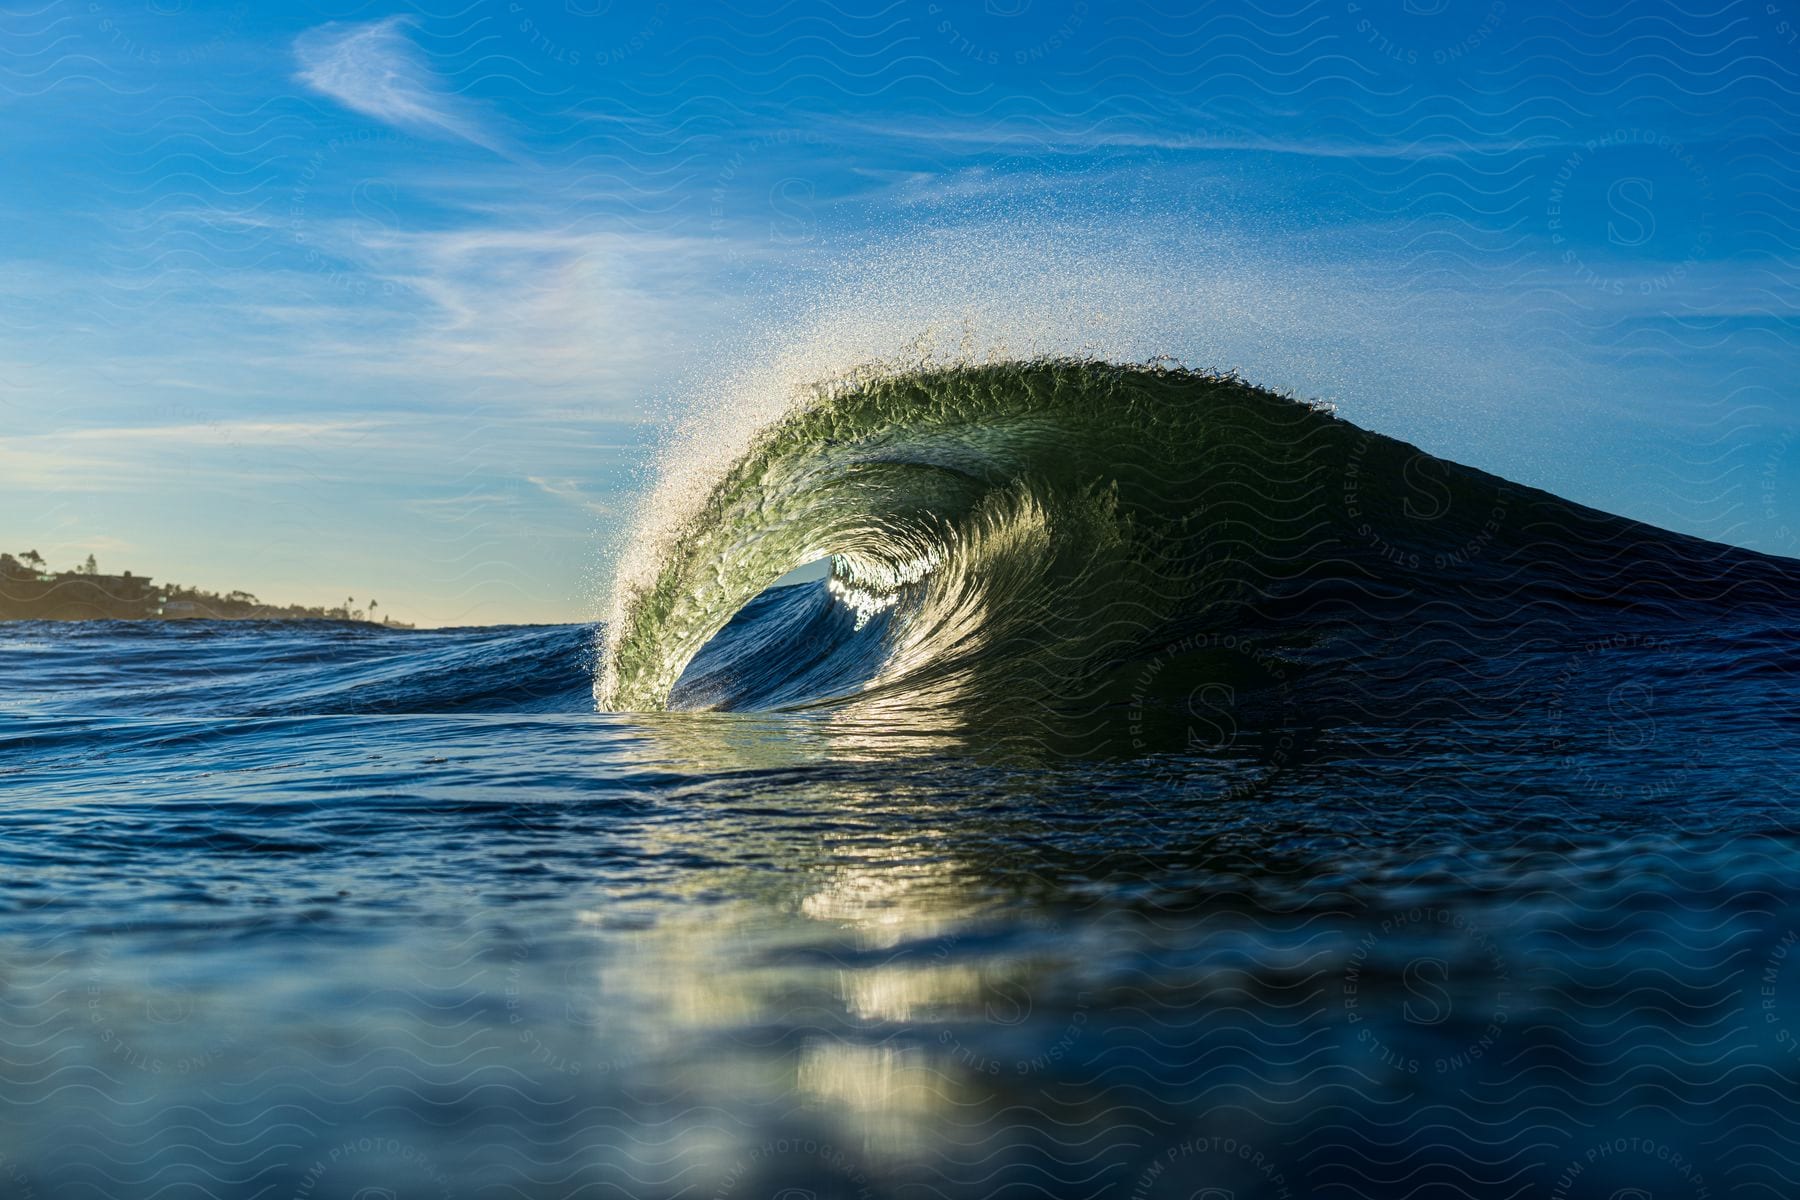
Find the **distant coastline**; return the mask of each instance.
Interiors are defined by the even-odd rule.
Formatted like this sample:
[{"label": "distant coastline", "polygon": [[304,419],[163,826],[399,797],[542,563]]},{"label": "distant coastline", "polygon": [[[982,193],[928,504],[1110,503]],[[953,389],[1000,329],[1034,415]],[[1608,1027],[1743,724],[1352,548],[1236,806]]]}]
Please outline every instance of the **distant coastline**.
[{"label": "distant coastline", "polygon": [[304,620],[364,622],[390,628],[413,628],[379,615],[379,601],[371,599],[359,607],[354,597],[335,607],[271,604],[245,591],[219,593],[172,583],[158,585],[152,578],[127,571],[117,575],[101,573],[92,554],[81,567],[60,571],[47,571],[44,559],[34,550],[17,556],[0,552],[0,621],[37,620]]}]

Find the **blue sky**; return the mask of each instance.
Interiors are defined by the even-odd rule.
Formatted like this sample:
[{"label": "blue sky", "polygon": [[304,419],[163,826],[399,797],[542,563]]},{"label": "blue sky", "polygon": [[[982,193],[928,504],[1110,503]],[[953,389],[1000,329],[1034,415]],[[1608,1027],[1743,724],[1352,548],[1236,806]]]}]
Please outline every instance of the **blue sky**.
[{"label": "blue sky", "polygon": [[590,618],[659,433],[676,412],[704,421],[706,388],[781,340],[858,316],[857,353],[960,319],[1042,330],[1042,345],[1174,355],[1339,403],[1347,416],[1450,457],[1653,523],[1765,550],[1800,554],[1800,398],[1795,392],[1800,5],[1394,1],[1150,6],[1047,0],[731,6],[589,0],[485,0],[436,8],[29,0],[0,11],[0,220],[0,536],[18,550],[299,603],[376,596],[393,616],[426,624]]}]

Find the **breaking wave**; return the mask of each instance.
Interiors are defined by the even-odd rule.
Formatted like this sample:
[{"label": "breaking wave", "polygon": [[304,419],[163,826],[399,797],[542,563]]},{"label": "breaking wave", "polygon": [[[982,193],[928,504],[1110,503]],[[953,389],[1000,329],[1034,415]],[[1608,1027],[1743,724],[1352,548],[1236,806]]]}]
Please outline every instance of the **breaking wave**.
[{"label": "breaking wave", "polygon": [[[887,719],[971,725],[1025,721],[1042,734],[1090,727],[1121,706],[1144,714],[1141,725],[1209,688],[1235,710],[1308,694],[1313,709],[1424,690],[1480,661],[1695,620],[1695,608],[1793,613],[1798,564],[1651,528],[1450,462],[1239,379],[1159,363],[1120,365],[1077,357],[857,372],[824,384],[755,434],[678,515],[662,513],[607,623],[595,691],[601,709],[828,709]],[[824,580],[772,588],[798,566],[828,562]]]}]

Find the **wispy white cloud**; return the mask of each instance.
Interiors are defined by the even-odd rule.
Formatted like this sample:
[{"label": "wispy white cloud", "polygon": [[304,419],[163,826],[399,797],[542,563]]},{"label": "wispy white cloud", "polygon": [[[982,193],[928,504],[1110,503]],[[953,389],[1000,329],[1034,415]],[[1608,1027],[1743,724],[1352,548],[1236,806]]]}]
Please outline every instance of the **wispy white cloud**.
[{"label": "wispy white cloud", "polygon": [[[450,229],[367,228],[347,223],[321,223],[308,238],[342,264],[346,277],[387,298],[382,322],[373,322],[367,303],[292,312],[257,311],[292,328],[315,360],[332,360],[366,380],[405,381],[409,388],[431,387],[433,406],[450,398],[465,408],[497,398],[481,385],[502,385],[505,409],[516,417],[536,408],[587,418],[629,418],[665,376],[677,352],[692,352],[722,305],[705,274],[711,246],[693,239],[588,228],[549,227],[530,213],[505,212]],[[355,300],[360,288],[343,291],[344,300]]]},{"label": "wispy white cloud", "polygon": [[621,508],[617,502],[598,501],[588,496],[576,480],[527,476],[527,481],[547,495],[574,505],[579,508],[596,515],[614,516],[619,514]]},{"label": "wispy white cloud", "polygon": [[261,444],[288,445],[329,441],[339,444],[360,442],[382,423],[371,420],[315,420],[309,421],[225,420],[214,422],[125,427],[71,429],[49,437],[70,441],[117,443],[121,444],[149,441],[203,446],[211,444]]},{"label": "wispy white cloud", "polygon": [[277,420],[241,419],[117,427],[78,426],[46,433],[0,438],[0,477],[9,486],[85,492],[114,492],[177,483],[191,486],[202,463],[208,480],[220,483],[253,484],[280,478],[314,479],[319,468],[317,456],[342,457],[405,445],[400,435],[374,420]]},{"label": "wispy white cloud", "polygon": [[1573,144],[1550,136],[1479,140],[1447,136],[1398,141],[1280,137],[1249,130],[1197,130],[1193,125],[1194,117],[1182,117],[1172,127],[1099,121],[1082,124],[1041,119],[877,121],[844,119],[835,122],[841,128],[877,137],[983,150],[1024,147],[1044,153],[1119,150],[1218,153],[1243,153],[1329,159],[1410,160],[1514,154]]},{"label": "wispy white cloud", "polygon": [[332,23],[306,31],[295,40],[294,51],[301,68],[298,79],[353,111],[416,133],[458,138],[500,153],[505,152],[469,103],[447,89],[418,46],[405,35],[408,18],[397,16],[370,23],[351,25]]}]

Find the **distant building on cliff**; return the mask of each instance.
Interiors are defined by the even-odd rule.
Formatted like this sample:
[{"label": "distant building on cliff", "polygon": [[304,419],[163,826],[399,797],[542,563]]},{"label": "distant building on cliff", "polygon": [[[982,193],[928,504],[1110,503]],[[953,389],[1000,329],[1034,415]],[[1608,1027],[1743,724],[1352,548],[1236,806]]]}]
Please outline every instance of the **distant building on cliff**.
[{"label": "distant building on cliff", "polygon": [[[235,590],[222,595],[199,588],[170,584],[157,588],[150,577],[127,572],[117,575],[101,574],[91,554],[81,569],[46,573],[44,559],[34,550],[19,556],[0,552],[0,621],[29,620],[309,620],[364,621],[364,612],[349,601],[341,608],[267,604],[247,591]],[[408,629],[412,626],[386,619],[379,623],[387,628]]]},{"label": "distant building on cliff", "polygon": [[87,571],[47,573],[9,554],[0,554],[0,619],[78,620],[83,619],[140,619],[157,616],[160,601],[150,578],[131,574],[110,575]]}]

